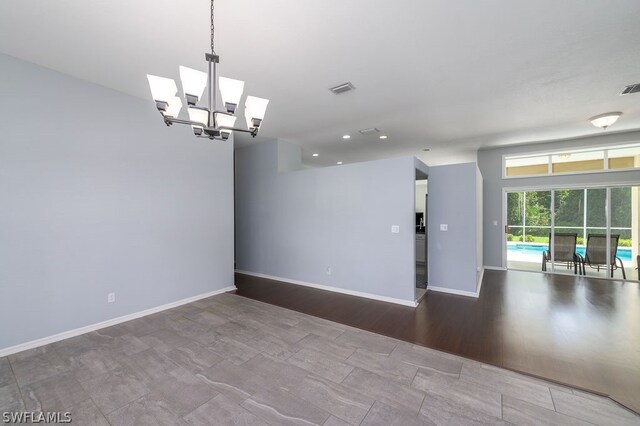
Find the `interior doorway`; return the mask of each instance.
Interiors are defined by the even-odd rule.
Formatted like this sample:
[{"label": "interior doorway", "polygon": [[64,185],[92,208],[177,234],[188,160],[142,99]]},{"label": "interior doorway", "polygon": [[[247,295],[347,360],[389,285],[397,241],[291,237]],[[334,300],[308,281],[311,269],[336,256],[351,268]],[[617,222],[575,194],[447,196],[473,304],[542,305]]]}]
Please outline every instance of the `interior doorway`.
[{"label": "interior doorway", "polygon": [[416,169],[415,194],[415,285],[415,299],[418,303],[424,297],[428,283],[428,226],[428,184],[427,175]]}]

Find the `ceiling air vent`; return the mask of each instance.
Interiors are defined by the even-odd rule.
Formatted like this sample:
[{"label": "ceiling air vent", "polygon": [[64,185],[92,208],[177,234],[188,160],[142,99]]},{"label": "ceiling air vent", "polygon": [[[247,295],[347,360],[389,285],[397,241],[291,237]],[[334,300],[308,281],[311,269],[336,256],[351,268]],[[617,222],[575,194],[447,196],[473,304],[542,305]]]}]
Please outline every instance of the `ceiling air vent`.
[{"label": "ceiling air vent", "polygon": [[355,90],[355,88],[351,82],[347,82],[334,87],[328,89],[336,95],[344,93],[350,91]]},{"label": "ceiling air vent", "polygon": [[621,95],[626,95],[635,93],[640,92],[640,83],[635,84],[629,85],[624,88],[620,94]]},{"label": "ceiling air vent", "polygon": [[375,128],[370,128],[359,130],[359,133],[366,136],[367,135],[375,134],[380,132],[380,130],[374,127]]}]

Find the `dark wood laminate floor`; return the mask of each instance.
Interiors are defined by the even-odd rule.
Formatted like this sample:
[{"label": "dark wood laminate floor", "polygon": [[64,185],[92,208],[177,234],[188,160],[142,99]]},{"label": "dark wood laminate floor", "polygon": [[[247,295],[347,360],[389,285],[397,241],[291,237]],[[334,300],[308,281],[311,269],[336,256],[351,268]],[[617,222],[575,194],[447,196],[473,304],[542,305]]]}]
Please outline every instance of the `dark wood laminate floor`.
[{"label": "dark wood laminate floor", "polygon": [[416,309],[236,273],[237,294],[243,296],[410,342],[605,395],[640,413],[640,288],[639,283],[524,272],[486,270],[480,296],[476,299],[433,292],[429,292]]}]

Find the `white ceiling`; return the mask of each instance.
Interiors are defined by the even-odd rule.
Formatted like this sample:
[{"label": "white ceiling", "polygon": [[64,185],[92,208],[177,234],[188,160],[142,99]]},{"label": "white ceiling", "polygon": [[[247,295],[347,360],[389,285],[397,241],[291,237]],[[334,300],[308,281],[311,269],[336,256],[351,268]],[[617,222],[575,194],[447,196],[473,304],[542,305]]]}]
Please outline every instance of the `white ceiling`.
[{"label": "white ceiling", "polygon": [[[573,137],[602,132],[589,124],[588,117],[613,110],[625,113],[609,131],[640,129],[640,94],[618,97],[624,85],[640,82],[640,1],[636,0],[456,0],[303,0],[216,0],[216,50],[221,56],[221,74],[246,81],[246,93],[271,99],[261,134],[267,137],[280,137],[302,145],[307,164],[328,165],[338,161],[353,162],[399,155],[417,155],[430,165],[472,159],[478,147]],[[150,73],[178,79],[178,64],[205,70],[203,56],[209,45],[209,4],[207,0],[3,0],[0,4],[0,51],[71,75],[150,100],[145,74]],[[375,126],[390,136],[386,141],[358,135],[356,130]],[[337,97],[327,88],[351,80],[357,90]],[[340,137],[347,132],[354,136],[346,142]]]}]

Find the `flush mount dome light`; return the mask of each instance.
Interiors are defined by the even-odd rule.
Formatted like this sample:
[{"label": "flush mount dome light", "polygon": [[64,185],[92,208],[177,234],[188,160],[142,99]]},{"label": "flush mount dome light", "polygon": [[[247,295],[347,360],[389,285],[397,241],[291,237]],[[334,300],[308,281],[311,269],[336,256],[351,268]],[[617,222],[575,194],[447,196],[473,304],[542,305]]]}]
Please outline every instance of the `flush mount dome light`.
[{"label": "flush mount dome light", "polygon": [[379,139],[383,139],[383,140],[388,138],[389,137],[385,135],[381,135],[380,137],[379,135]]},{"label": "flush mount dome light", "polygon": [[588,120],[596,127],[601,128],[605,130],[610,126],[615,123],[622,114],[622,112],[612,112],[594,116]]},{"label": "flush mount dome light", "polygon": [[317,153],[313,153],[312,155],[313,157],[317,157],[320,155]]},{"label": "flush mount dome light", "polygon": [[352,137],[348,134],[346,134],[342,136],[342,139],[349,139]]}]

